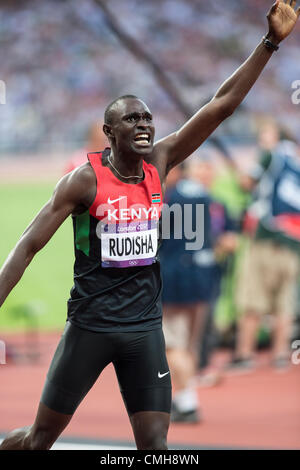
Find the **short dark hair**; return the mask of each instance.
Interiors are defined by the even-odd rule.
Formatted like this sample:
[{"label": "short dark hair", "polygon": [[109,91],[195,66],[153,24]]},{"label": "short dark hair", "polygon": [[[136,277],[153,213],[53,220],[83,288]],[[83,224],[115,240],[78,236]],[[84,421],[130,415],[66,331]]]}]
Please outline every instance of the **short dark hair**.
[{"label": "short dark hair", "polygon": [[120,101],[127,99],[141,99],[134,95],[128,94],[126,95],[124,95],[117,98],[108,105],[105,111],[104,116],[104,120],[105,124],[112,124],[113,118],[113,111],[116,104]]}]

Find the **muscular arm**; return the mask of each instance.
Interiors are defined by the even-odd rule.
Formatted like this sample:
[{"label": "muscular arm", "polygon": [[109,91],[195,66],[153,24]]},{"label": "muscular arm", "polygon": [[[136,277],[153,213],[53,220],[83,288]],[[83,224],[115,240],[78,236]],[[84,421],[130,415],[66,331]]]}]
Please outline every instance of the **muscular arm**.
[{"label": "muscular arm", "polygon": [[[167,173],[173,167],[181,162],[195,151],[225,119],[233,113],[243,100],[255,83],[272,55],[272,52],[261,42],[250,56],[236,71],[229,79],[224,82],[215,95],[213,99],[196,113],[181,129],[156,143],[154,154],[154,164],[160,167],[161,174]],[[275,44],[278,44],[293,30],[300,12],[299,8],[295,13],[294,8],[297,3],[292,0],[291,6],[289,0],[287,3],[278,0],[273,6],[268,14],[269,26],[268,38]]]},{"label": "muscular arm", "polygon": [[43,248],[66,218],[73,212],[82,207],[87,207],[93,199],[93,193],[95,190],[95,178],[92,170],[87,164],[62,178],[57,185],[51,198],[41,210],[27,228],[14,248],[9,255],[0,271],[0,308],[3,303],[11,291],[21,278],[25,270],[30,263],[37,252]]}]

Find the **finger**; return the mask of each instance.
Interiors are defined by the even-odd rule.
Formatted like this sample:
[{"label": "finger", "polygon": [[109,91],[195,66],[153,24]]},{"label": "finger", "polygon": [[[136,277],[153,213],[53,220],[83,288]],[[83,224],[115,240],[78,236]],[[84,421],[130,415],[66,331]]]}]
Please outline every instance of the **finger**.
[{"label": "finger", "polygon": [[269,18],[270,14],[275,12],[280,2],[280,0],[276,0],[276,1],[272,6],[269,12],[268,16]]},{"label": "finger", "polygon": [[300,15],[300,6],[296,11],[297,16],[299,17]]},{"label": "finger", "polygon": [[290,1],[290,5],[294,10],[295,5],[296,7],[297,0],[292,0]]}]

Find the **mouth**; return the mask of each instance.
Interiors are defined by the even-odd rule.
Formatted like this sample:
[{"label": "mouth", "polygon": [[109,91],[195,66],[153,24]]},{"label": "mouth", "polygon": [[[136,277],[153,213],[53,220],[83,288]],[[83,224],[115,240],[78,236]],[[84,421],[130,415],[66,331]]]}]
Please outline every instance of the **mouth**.
[{"label": "mouth", "polygon": [[151,141],[151,137],[150,133],[145,133],[139,133],[135,136],[134,141],[137,145],[145,147],[145,146],[149,146]]}]

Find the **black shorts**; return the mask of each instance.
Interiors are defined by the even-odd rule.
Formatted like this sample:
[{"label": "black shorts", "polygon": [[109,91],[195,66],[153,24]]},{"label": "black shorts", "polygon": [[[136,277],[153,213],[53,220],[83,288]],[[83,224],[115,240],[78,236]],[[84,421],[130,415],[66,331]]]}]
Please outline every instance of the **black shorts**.
[{"label": "black shorts", "polygon": [[104,368],[110,363],[114,365],[123,399],[129,416],[140,411],[157,411],[170,413],[171,401],[171,383],[170,374],[165,352],[165,344],[162,329],[142,332],[111,333],[93,332],[79,328],[68,321],[49,368],[41,399],[41,402],[53,410],[65,414],[73,414],[78,406],[95,382]]}]

